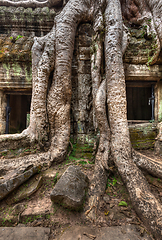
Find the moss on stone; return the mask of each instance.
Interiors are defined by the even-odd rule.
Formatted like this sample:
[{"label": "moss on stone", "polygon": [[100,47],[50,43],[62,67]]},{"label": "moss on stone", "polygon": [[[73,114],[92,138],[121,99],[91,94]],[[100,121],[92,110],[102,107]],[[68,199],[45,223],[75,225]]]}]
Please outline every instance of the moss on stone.
[{"label": "moss on stone", "polygon": [[149,123],[147,124],[140,124],[132,126],[129,127],[130,135],[131,142],[133,147],[136,149],[146,149],[154,147],[155,139],[157,135],[157,131],[156,124],[154,123]]}]

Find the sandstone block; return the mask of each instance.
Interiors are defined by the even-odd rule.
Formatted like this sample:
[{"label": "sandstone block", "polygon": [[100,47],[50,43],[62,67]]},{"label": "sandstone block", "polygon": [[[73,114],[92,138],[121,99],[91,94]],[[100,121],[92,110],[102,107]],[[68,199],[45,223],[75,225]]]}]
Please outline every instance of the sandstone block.
[{"label": "sandstone block", "polygon": [[85,196],[86,189],[88,186],[88,177],[82,172],[78,166],[69,166],[69,167],[64,173],[57,183],[56,184],[52,192],[51,193],[51,199],[54,203],[58,203],[67,208],[74,209],[72,210],[77,210],[81,208],[83,204]]}]

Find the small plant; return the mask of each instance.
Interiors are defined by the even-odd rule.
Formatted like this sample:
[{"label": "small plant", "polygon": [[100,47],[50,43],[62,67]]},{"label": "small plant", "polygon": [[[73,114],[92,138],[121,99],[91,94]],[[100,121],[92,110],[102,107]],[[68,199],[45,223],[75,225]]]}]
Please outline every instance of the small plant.
[{"label": "small plant", "polygon": [[125,201],[121,201],[118,206],[123,206],[127,207],[128,205]]},{"label": "small plant", "polygon": [[149,120],[150,123],[152,123],[156,120],[152,119],[154,120]]},{"label": "small plant", "polygon": [[17,41],[19,39],[23,37],[24,36],[18,35],[15,40]]},{"label": "small plant", "polygon": [[56,184],[57,180],[58,172],[57,172],[55,177],[54,178],[53,182],[54,180],[54,184]]},{"label": "small plant", "polygon": [[6,156],[7,155],[6,151],[5,153],[0,153],[3,155],[1,156]]},{"label": "small plant", "polygon": [[95,162],[94,161],[90,162],[92,161],[88,161],[89,164],[95,164]]},{"label": "small plant", "polygon": [[88,163],[85,161],[79,161],[79,165],[80,164],[84,166],[84,165]]},{"label": "small plant", "polygon": [[114,187],[116,185],[117,181],[117,180],[118,179],[114,178],[112,183]]}]

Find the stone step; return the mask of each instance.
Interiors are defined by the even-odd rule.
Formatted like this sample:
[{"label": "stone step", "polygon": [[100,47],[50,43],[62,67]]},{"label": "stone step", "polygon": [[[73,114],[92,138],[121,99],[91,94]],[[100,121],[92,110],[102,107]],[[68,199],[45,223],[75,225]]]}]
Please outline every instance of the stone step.
[{"label": "stone step", "polygon": [[94,228],[86,226],[80,226],[76,227],[76,226],[66,230],[59,236],[58,236],[57,240],[88,240],[92,239],[99,240],[151,240],[152,238],[144,231],[145,232],[141,231],[140,233],[140,227],[138,226],[128,224],[129,225],[119,226],[108,227],[98,228]]},{"label": "stone step", "polygon": [[51,228],[39,227],[0,227],[0,240],[23,240],[47,240],[49,239],[50,229]]}]

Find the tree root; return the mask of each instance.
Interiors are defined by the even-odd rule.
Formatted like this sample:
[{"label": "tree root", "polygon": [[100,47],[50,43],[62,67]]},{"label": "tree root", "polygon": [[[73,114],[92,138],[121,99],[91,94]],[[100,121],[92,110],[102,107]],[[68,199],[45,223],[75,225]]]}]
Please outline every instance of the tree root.
[{"label": "tree root", "polygon": [[3,159],[1,160],[0,173],[1,177],[0,180],[0,201],[4,198],[11,192],[27,180],[33,175],[38,172],[42,169],[45,169],[50,167],[52,163],[50,161],[50,153],[48,152],[44,152],[46,153],[42,153],[33,155],[26,156],[21,158],[13,159]]},{"label": "tree root", "polygon": [[145,171],[154,176],[162,179],[162,164],[161,162],[148,157],[132,149],[132,154],[134,163],[141,169]]},{"label": "tree root", "polygon": [[17,148],[30,146],[33,141],[31,141],[31,139],[27,133],[21,132],[23,133],[17,134],[12,134],[0,135],[0,151],[4,150],[5,149],[17,149]]},{"label": "tree root", "polygon": [[105,103],[106,101],[106,80],[104,80],[101,84],[98,90],[96,95],[95,106],[96,116],[98,124],[100,131],[100,140],[98,149],[95,162],[95,167],[93,177],[90,186],[88,196],[89,194],[88,202],[88,206],[89,210],[87,211],[86,212],[86,216],[92,220],[95,220],[97,215],[97,211],[99,203],[101,197],[104,193],[106,188],[107,178],[108,163],[108,159],[110,151],[110,143],[109,145],[110,137],[110,131],[107,120]]},{"label": "tree root", "polygon": [[118,0],[111,1],[107,1],[107,7],[105,13],[106,30],[105,43],[106,72],[107,86],[107,100],[108,106],[109,120],[111,132],[111,153],[113,157],[115,163],[122,178],[126,185],[133,205],[137,213],[144,223],[148,229],[149,229],[156,239],[161,239],[162,219],[162,209],[161,205],[150,191],[148,184],[142,173],[133,162],[132,157],[132,152],[129,134],[127,119],[125,83],[124,70],[123,65],[121,44],[122,38],[122,19],[121,8],[120,4]]},{"label": "tree root", "polygon": [[[2,160],[2,172],[6,169],[10,170],[25,164],[39,164],[49,166],[55,161],[58,162],[63,160],[66,154],[70,136],[70,112],[71,90],[71,68],[76,29],[80,21],[95,20],[96,36],[100,30],[102,18],[102,13],[101,9],[103,9],[105,18],[105,51],[106,79],[99,85],[101,78],[100,74],[101,52],[101,42],[97,43],[96,59],[93,55],[94,66],[97,68],[92,77],[93,85],[100,88],[92,92],[95,99],[95,113],[100,133],[100,139],[98,151],[96,157],[95,168],[93,178],[90,186],[89,193],[87,217],[93,220],[96,218],[96,213],[100,199],[105,190],[107,179],[108,162],[110,151],[114,161],[123,180],[126,185],[135,210],[144,223],[157,240],[160,240],[162,236],[162,207],[150,191],[148,184],[142,173],[137,166],[146,170],[152,174],[156,171],[156,176],[161,177],[161,166],[158,162],[150,160],[133,151],[132,152],[127,121],[127,117],[125,83],[125,79],[122,56],[128,42],[124,43],[123,25],[120,0],[107,0],[103,1],[97,0],[93,1],[87,0],[69,0],[62,12],[55,17],[53,29],[48,35],[42,38],[35,38],[35,42],[32,50],[33,54],[32,70],[33,72],[33,91],[31,109],[31,119],[29,128],[18,135],[6,136],[0,137],[0,141],[2,145],[8,142],[20,141],[24,142],[38,141],[43,146],[48,139],[52,143],[48,152],[16,160]],[[138,18],[147,24],[147,34],[154,32],[157,44],[157,51],[153,56],[149,64],[154,63],[157,58],[159,50],[159,40],[162,44],[161,18],[161,14],[158,9],[162,10],[162,1],[154,0],[135,0],[137,6],[140,10]],[[53,75],[52,84],[48,83],[51,72]],[[30,1],[26,1],[22,4],[28,3],[30,7]],[[149,23],[145,22],[145,15],[147,21],[150,17]],[[109,123],[108,125],[107,113],[108,111]],[[106,98],[108,109],[106,108]],[[106,5],[106,12],[104,8]]]}]

